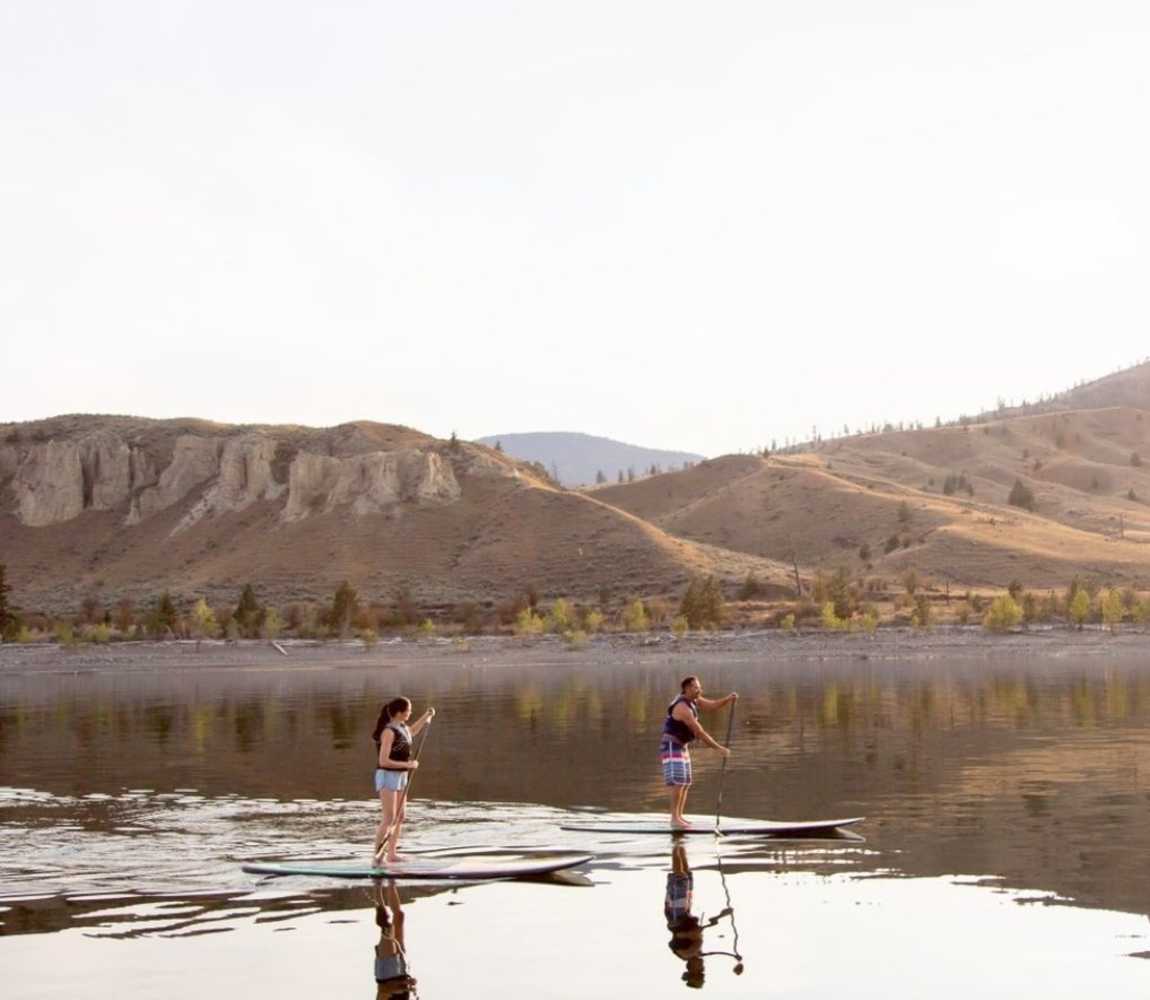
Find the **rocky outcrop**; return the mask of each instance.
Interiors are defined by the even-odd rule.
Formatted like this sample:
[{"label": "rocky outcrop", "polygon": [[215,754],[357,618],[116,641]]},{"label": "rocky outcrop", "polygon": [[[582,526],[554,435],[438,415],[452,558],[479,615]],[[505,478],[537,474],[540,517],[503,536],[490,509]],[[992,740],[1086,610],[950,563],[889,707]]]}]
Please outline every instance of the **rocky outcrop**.
[{"label": "rocky outcrop", "polygon": [[133,500],[127,519],[127,524],[134,524],[180,501],[193,489],[217,475],[220,465],[221,440],[214,438],[206,438],[194,435],[181,435],[176,441],[172,460],[160,475],[157,484],[140,492]]},{"label": "rocky outcrop", "polygon": [[131,449],[120,437],[110,432],[101,430],[85,436],[78,442],[80,457],[84,509],[111,510],[128,499],[133,487],[131,456]]},{"label": "rocky outcrop", "polygon": [[23,523],[33,526],[43,526],[69,520],[86,510],[110,510],[126,501],[134,488],[131,449],[115,434],[99,430],[75,440],[48,441],[19,448],[8,446],[0,458],[0,479],[12,475],[11,489],[14,495],[17,515]]},{"label": "rocky outcrop", "polygon": [[204,518],[244,509],[257,501],[274,499],[282,493],[284,486],[275,482],[272,465],[276,448],[275,441],[263,435],[248,435],[227,440],[220,455],[216,480],[179,523],[173,533],[186,529]]},{"label": "rocky outcrop", "polygon": [[129,527],[193,497],[195,501],[181,516],[172,533],[182,532],[202,521],[244,509],[260,501],[281,501],[281,519],[289,522],[342,508],[358,516],[390,511],[403,504],[417,505],[450,503],[462,495],[458,477],[518,477],[515,465],[486,450],[459,443],[447,449],[432,440],[429,448],[420,442],[347,454],[344,448],[367,443],[381,432],[361,429],[316,441],[336,454],[307,450],[305,441],[276,438],[260,429],[239,430],[231,437],[191,431],[160,438],[150,431],[105,424],[78,434],[71,428],[47,440],[10,435],[0,447],[0,502],[28,526],[43,526],[68,521],[88,510],[122,510]]},{"label": "rocky outcrop", "polygon": [[50,441],[28,447],[16,471],[11,487],[15,496],[17,515],[24,524],[38,527],[72,519],[83,511],[84,492],[79,448],[74,441]]},{"label": "rocky outcrop", "polygon": [[458,499],[461,491],[450,464],[435,452],[418,449],[403,449],[389,452],[375,452],[343,458],[335,458],[303,452],[297,455],[290,468],[288,498],[282,516],[284,521],[298,521],[310,515],[329,512],[339,507],[347,507],[356,515],[384,512],[403,502],[424,503],[445,503]]}]

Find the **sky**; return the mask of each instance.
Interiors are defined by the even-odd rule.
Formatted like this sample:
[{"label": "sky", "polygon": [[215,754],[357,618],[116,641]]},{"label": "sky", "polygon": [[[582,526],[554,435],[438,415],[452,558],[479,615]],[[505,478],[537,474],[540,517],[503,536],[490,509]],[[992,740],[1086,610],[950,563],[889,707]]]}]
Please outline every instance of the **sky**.
[{"label": "sky", "polygon": [[444,437],[567,429],[710,456],[877,422],[950,417],[1064,388],[1146,357],[1150,260],[1150,8],[1138,2],[813,0],[801,2],[337,2],[174,0],[6,0],[0,7],[0,423],[82,412],[325,426],[358,419],[405,424]]}]

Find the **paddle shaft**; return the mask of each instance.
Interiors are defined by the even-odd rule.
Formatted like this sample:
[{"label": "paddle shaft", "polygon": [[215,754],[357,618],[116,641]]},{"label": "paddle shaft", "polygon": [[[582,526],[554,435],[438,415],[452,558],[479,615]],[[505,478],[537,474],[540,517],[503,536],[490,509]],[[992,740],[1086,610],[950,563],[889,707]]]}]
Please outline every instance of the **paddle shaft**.
[{"label": "paddle shaft", "polygon": [[[717,833],[719,829],[722,801],[723,787],[728,756],[724,755],[721,767],[716,806],[715,828]],[[729,750],[733,735],[733,730],[736,702],[732,700],[729,715],[726,743],[726,746]]]}]

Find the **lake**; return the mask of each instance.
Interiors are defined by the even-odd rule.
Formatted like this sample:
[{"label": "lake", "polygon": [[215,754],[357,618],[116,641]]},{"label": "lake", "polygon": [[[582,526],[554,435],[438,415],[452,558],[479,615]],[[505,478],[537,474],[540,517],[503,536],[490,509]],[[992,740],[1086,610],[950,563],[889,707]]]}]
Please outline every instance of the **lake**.
[{"label": "lake", "polygon": [[[0,950],[7,997],[189,997],[248,990],[284,998],[403,995],[399,985],[378,986],[375,973],[401,952],[418,997],[672,997],[695,987],[714,997],[948,996],[1013,995],[1145,997],[1150,989],[1150,664],[1131,657],[788,661],[722,654],[699,657],[589,651],[518,658],[461,654],[436,663],[254,666],[162,665],[76,671],[62,653],[58,668],[0,672]],[[370,734],[380,703],[397,693],[438,709],[415,781],[406,849],[447,858],[571,849],[596,855],[574,878],[540,882],[351,884],[305,878],[265,879],[240,872],[243,860],[367,860],[376,819]],[[859,837],[785,841],[694,837],[677,852],[670,838],[563,832],[560,823],[659,812],[666,802],[656,752],[662,718],[683,674],[699,672],[709,695],[740,691],[722,799],[725,817],[794,820],[866,815]],[[720,774],[717,754],[698,749],[689,812],[713,813]],[[702,717],[711,733],[726,738],[726,711]]]}]

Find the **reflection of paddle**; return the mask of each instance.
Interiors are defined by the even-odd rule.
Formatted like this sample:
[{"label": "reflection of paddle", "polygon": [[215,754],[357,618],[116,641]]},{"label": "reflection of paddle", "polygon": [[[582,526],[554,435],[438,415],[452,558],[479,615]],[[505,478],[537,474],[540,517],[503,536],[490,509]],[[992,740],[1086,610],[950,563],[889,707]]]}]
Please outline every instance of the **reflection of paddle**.
[{"label": "reflection of paddle", "polygon": [[733,935],[733,952],[714,952],[705,954],[726,955],[735,959],[736,963],[733,970],[736,975],[741,975],[744,970],[743,958],[739,950],[739,934],[729,891],[722,863],[722,856],[717,854],[718,869],[727,904],[725,912],[730,916]]},{"label": "reflection of paddle", "polygon": [[[407,782],[405,788],[397,798],[395,821],[386,832],[374,856],[374,860],[377,864],[384,852],[399,821],[398,818],[406,803],[414,777],[416,769],[409,769],[407,773]],[[432,719],[428,719],[422,730],[412,756],[413,762],[418,762],[431,725]]]},{"label": "reflection of paddle", "polygon": [[[722,801],[723,785],[728,756],[724,755],[721,766],[716,807],[715,830],[716,836],[722,836],[719,827]],[[736,701],[732,701],[729,716],[726,744],[728,751],[732,740]]]}]

